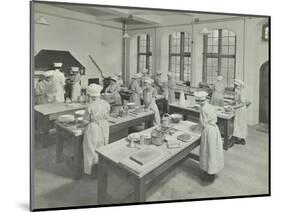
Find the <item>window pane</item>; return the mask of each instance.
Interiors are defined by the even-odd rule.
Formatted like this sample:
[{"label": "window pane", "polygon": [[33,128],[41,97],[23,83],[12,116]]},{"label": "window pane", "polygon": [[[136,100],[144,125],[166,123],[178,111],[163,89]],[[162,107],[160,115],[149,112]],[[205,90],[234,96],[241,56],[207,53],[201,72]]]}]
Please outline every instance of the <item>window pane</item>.
[{"label": "window pane", "polygon": [[229,52],[227,52],[231,55],[234,55],[235,53],[235,46],[229,46]]},{"label": "window pane", "polygon": [[213,80],[215,80],[218,74],[217,75],[218,69],[218,59],[216,58],[207,58],[207,83],[212,84],[216,81]]},{"label": "window pane", "polygon": [[221,53],[225,55],[228,54],[228,46],[222,46],[222,52]]},{"label": "window pane", "polygon": [[228,37],[222,37],[222,45],[228,45]]},{"label": "window pane", "polygon": [[229,37],[229,45],[235,45],[235,37],[233,36],[234,37]]},{"label": "window pane", "polygon": [[[151,71],[152,58],[153,57],[149,56],[148,65],[148,67],[146,67],[146,59],[148,55],[151,55],[152,49],[152,40],[150,36],[146,34],[141,34],[143,35],[139,35],[138,38],[139,42],[138,43],[138,52],[137,52],[139,60],[138,68],[139,70],[137,71],[140,71],[145,68],[147,68]],[[149,49],[147,49],[147,46],[149,46]]]},{"label": "window pane", "polygon": [[[215,53],[218,55],[213,55],[213,57],[216,56],[216,58],[211,58],[207,56],[206,60],[204,60],[207,64],[203,66],[207,68],[203,70],[207,73],[205,73],[207,77],[207,83],[214,83],[218,74],[218,70],[220,69],[221,73],[224,77],[227,84],[227,86],[233,86],[233,84],[235,73],[235,64],[236,42],[236,37],[234,33],[228,30],[224,29],[223,29],[221,34],[219,34],[219,30],[213,30],[208,37],[208,43],[204,43],[204,49],[207,49],[208,53]],[[234,57],[232,58],[223,58],[224,55],[231,55]],[[221,64],[220,62],[221,67],[218,67],[218,60],[219,56],[221,59]],[[221,49],[218,48],[219,44],[219,40],[221,43]],[[217,36],[221,36],[220,38]]]},{"label": "window pane", "polygon": [[233,58],[222,58],[222,60],[221,65],[222,63],[221,70],[221,74],[224,78],[224,82],[226,83],[228,87],[233,87],[234,85],[234,78],[235,74],[234,65],[235,59]]}]

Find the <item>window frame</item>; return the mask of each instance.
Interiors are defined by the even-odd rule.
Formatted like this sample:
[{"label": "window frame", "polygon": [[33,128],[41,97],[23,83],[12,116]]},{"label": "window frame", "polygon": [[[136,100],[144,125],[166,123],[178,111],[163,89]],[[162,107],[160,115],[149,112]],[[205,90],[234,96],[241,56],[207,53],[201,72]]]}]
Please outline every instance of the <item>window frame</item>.
[{"label": "window frame", "polygon": [[[184,51],[185,43],[185,33],[190,34],[187,32],[180,32],[180,52],[178,53],[172,53],[171,48],[172,42],[171,44],[172,38],[172,34],[178,32],[174,32],[170,34],[169,35],[169,61],[168,68],[170,72],[171,70],[172,63],[171,61],[173,56],[176,57],[180,57],[180,77],[179,81],[184,81],[184,58],[192,58],[192,41],[191,44],[191,50],[190,52],[186,52]],[[192,70],[191,71],[190,74],[190,83],[192,80]],[[191,63],[191,70],[192,69],[192,64]]]},{"label": "window frame", "polygon": [[[221,73],[221,63],[223,58],[230,58],[234,59],[234,80],[236,77],[236,62],[237,42],[237,36],[235,33],[234,54],[223,54],[222,51],[222,31],[224,30],[233,31],[226,29],[215,29],[218,30],[218,52],[216,53],[209,53],[208,50],[208,34],[204,35],[203,36],[203,70],[202,79],[204,83],[207,83],[207,62],[208,58],[217,58],[218,62],[218,66],[217,75],[220,75]],[[227,77],[227,89],[229,90],[233,90],[234,88],[234,86],[229,85],[228,80],[229,80]],[[227,72],[228,74],[230,73],[228,72]]]},{"label": "window frame", "polygon": [[[149,34],[145,34],[146,36],[146,47],[145,52],[140,52],[140,41],[141,35],[138,35],[137,38],[137,72],[138,74],[141,70],[140,69],[140,56],[146,56],[145,68],[149,70],[149,73],[152,68],[151,66],[150,68],[149,59],[153,60],[152,59],[152,51],[150,51],[150,49],[152,46],[152,45],[150,46],[151,36]],[[152,65],[152,60],[151,63]]]}]

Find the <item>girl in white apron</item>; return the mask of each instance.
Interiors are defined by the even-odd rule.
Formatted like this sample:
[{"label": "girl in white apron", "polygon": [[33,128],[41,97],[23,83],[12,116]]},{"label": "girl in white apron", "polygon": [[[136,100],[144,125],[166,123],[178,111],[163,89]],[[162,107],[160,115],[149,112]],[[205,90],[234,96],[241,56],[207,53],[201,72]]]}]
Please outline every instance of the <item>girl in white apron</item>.
[{"label": "girl in white apron", "polygon": [[156,89],[152,87],[152,79],[148,78],[144,80],[144,87],[143,94],[144,106],[145,108],[153,111],[154,113],[154,118],[153,125],[159,125],[161,124],[161,120],[159,112],[159,110],[156,103],[157,93]]},{"label": "girl in white apron", "polygon": [[81,76],[79,72],[79,68],[77,67],[72,67],[71,70],[74,74],[72,82],[72,89],[71,100],[74,101],[78,101],[78,99],[81,94],[81,87],[80,83],[81,79]]},{"label": "girl in white apron", "polygon": [[200,92],[195,92],[194,97],[195,95],[196,101],[201,105],[200,112],[200,122],[202,126],[202,131],[200,147],[200,167],[205,173],[204,180],[211,181],[211,182],[215,180],[215,175],[221,171],[224,166],[223,142],[218,126],[216,125],[217,119],[217,112],[215,107],[206,102],[207,93],[203,91],[198,91]]},{"label": "girl in white apron", "polygon": [[111,93],[113,96],[114,104],[118,105],[122,104],[122,100],[119,92],[120,91],[120,87],[118,83],[117,82],[118,78],[116,76],[112,76],[111,78],[110,76],[110,85],[105,89],[105,93]]},{"label": "girl in white apron", "polygon": [[175,101],[175,89],[176,85],[175,76],[173,72],[170,72],[166,75],[168,76],[167,91],[167,97],[169,105],[170,103],[174,103]]},{"label": "girl in white apron", "polygon": [[246,102],[245,91],[244,82],[238,79],[235,79],[235,100],[236,104],[234,107],[235,110],[234,125],[233,137],[231,138],[230,145],[231,146],[236,143],[237,144],[241,144],[245,145],[246,143],[248,125],[247,124],[247,115]]},{"label": "girl in white apron", "polygon": [[[83,143],[84,167],[84,172],[89,175],[93,172],[92,169],[93,165],[96,165],[98,162],[98,154],[94,151],[98,148],[107,144],[109,139],[109,125],[108,120],[110,109],[110,105],[104,100],[100,98],[100,94],[102,87],[95,84],[90,84],[87,90],[87,93],[90,99],[90,102],[86,110],[85,116],[84,118],[89,122],[84,132]],[[97,166],[94,167],[94,173],[97,169]]]},{"label": "girl in white apron", "polygon": [[130,88],[129,88],[132,93],[130,97],[130,102],[132,102],[136,103],[137,106],[140,106],[141,104],[141,98],[143,90],[142,89],[140,86],[140,83],[141,73],[139,73],[135,74],[132,78],[133,79],[130,85]]},{"label": "girl in white apron", "polygon": [[60,71],[61,66],[62,68],[63,63],[55,62],[57,63],[54,63],[55,70],[54,73],[54,81],[56,85],[56,91],[57,89],[56,97],[56,101],[59,102],[64,102],[65,100],[64,96],[65,90],[64,91],[65,82],[65,78],[64,74]]},{"label": "girl in white apron", "polygon": [[223,77],[222,76],[218,76],[217,79],[217,81],[214,86],[214,90],[212,95],[211,102],[209,102],[213,105],[219,106],[222,107],[224,106],[224,96],[225,86],[222,80],[223,80]]}]

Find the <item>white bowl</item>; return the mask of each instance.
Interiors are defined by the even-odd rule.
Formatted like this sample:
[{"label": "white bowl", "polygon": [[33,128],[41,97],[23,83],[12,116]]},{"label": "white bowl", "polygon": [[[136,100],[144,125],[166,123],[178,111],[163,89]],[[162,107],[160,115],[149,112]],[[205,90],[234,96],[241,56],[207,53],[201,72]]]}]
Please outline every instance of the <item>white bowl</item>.
[{"label": "white bowl", "polygon": [[140,140],[140,134],[138,133],[130,133],[132,134],[128,135],[128,139],[132,141],[133,139],[133,141],[137,141]]},{"label": "white bowl", "polygon": [[85,115],[85,110],[77,110],[79,111],[75,111],[75,113],[76,115],[81,116]]},{"label": "white bowl", "polygon": [[62,115],[58,117],[58,121],[64,123],[69,123],[74,121],[75,119],[76,118],[72,115],[68,114],[66,115]]},{"label": "white bowl", "polygon": [[82,121],[85,119],[82,117],[78,117],[77,120],[81,122]]}]

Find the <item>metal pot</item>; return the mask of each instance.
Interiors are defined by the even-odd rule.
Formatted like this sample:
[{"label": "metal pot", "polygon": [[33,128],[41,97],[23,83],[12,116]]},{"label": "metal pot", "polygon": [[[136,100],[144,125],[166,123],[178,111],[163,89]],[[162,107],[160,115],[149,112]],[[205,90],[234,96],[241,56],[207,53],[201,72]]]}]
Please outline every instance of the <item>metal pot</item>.
[{"label": "metal pot", "polygon": [[169,126],[171,122],[171,119],[169,114],[168,113],[164,113],[166,114],[163,114],[162,122],[162,126],[166,127],[170,127]]},{"label": "metal pot", "polygon": [[151,143],[157,146],[159,146],[163,144],[164,140],[164,134],[156,129],[154,129],[153,131],[152,129],[151,136]]}]

